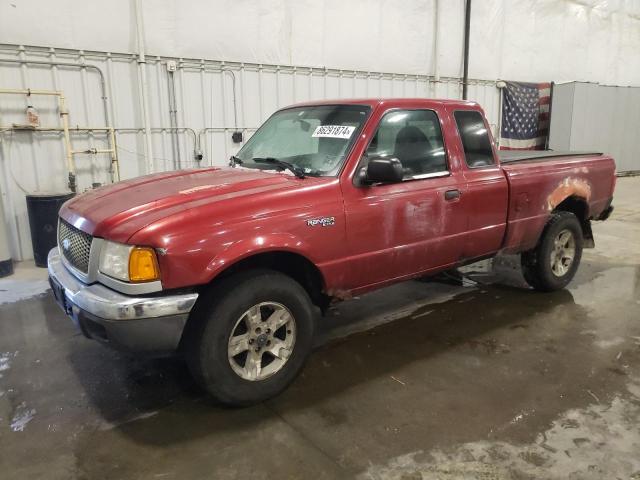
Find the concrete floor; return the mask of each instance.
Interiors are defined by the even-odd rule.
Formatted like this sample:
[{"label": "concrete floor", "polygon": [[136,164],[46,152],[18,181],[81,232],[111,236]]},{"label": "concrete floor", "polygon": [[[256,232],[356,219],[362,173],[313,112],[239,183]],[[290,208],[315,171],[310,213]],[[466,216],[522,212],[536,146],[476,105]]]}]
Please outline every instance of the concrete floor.
[{"label": "concrete floor", "polygon": [[[586,251],[578,275],[567,290],[545,295],[524,289],[514,258],[499,258],[491,272],[475,274],[460,287],[438,283],[407,282],[339,305],[324,322],[318,347],[300,377],[283,395],[262,405],[242,410],[216,408],[194,385],[180,359],[144,360],[111,351],[79,335],[47,294],[20,300],[9,294],[11,279],[0,282],[0,317],[0,462],[2,479],[125,479],[276,478],[507,479],[640,478],[640,178],[619,179],[614,217],[594,227],[597,249]],[[20,279],[35,277],[21,272]]]}]

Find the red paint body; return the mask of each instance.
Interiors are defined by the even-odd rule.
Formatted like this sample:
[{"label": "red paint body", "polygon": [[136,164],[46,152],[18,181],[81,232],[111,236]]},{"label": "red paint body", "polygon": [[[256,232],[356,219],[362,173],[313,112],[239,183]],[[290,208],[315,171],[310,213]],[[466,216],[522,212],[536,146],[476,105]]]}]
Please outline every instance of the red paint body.
[{"label": "red paint body", "polygon": [[[496,157],[495,165],[470,169],[464,161],[464,152],[452,114],[453,110],[483,110],[473,102],[414,99],[392,100],[357,100],[321,103],[370,105],[371,114],[337,177],[299,177],[245,169],[211,168],[163,173],[142,177],[97,189],[70,200],[61,211],[62,218],[92,235],[120,242],[166,249],[166,254],[159,257],[163,288],[168,289],[205,285],[234,263],[256,254],[271,251],[285,251],[300,254],[317,266],[323,277],[325,292],[359,293],[401,280],[445,269],[502,251],[517,252],[534,247],[552,209],[564,193],[576,195],[575,185],[588,185],[583,199],[588,205],[588,218],[595,218],[608,207],[615,185],[615,165],[612,157],[597,155],[563,157],[501,165]],[[434,110],[439,115],[450,172],[450,176],[363,187],[353,185],[359,161],[383,114],[393,108]],[[334,226],[308,226],[306,220],[321,217],[336,217]],[[459,199],[445,200],[444,191],[458,188],[462,193]]]}]

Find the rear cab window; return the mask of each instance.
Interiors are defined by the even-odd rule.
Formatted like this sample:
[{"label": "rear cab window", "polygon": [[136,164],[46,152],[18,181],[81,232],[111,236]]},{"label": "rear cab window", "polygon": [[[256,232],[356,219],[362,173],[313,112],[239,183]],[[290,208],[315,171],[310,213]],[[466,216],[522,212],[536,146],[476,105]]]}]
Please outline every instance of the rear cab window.
[{"label": "rear cab window", "polygon": [[432,110],[393,110],[388,112],[383,116],[365,154],[368,158],[381,157],[395,157],[400,161],[403,167],[405,180],[427,178],[441,174],[448,174],[448,170],[442,134],[437,114]]},{"label": "rear cab window", "polygon": [[491,142],[488,131],[484,122],[484,118],[480,112],[471,110],[459,110],[454,112],[454,116],[460,137],[464,150],[466,163],[470,168],[474,168],[493,165],[495,162]]}]

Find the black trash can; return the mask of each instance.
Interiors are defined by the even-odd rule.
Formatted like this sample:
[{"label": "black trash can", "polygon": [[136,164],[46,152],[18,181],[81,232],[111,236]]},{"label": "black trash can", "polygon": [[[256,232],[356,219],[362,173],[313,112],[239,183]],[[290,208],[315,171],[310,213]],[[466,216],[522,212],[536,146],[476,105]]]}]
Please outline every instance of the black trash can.
[{"label": "black trash can", "polygon": [[27,206],[32,242],[34,258],[36,266],[43,267],[47,267],[47,257],[49,252],[57,243],[57,231],[58,213],[63,203],[75,195],[71,193],[34,193],[26,196]]}]

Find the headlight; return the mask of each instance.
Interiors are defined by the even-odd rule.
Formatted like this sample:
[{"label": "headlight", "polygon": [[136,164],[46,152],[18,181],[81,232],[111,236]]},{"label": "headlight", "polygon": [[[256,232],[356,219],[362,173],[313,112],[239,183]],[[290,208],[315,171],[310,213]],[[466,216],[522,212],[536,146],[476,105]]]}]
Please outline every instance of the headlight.
[{"label": "headlight", "polygon": [[147,247],[138,247],[107,241],[105,241],[102,246],[99,265],[100,272],[111,277],[128,282],[143,282],[157,280],[160,278],[160,274],[157,259],[154,249]]},{"label": "headlight", "polygon": [[108,241],[105,241],[102,246],[100,258],[99,269],[101,272],[112,277],[125,281],[129,281],[129,259],[130,253],[133,248],[132,246]]}]

